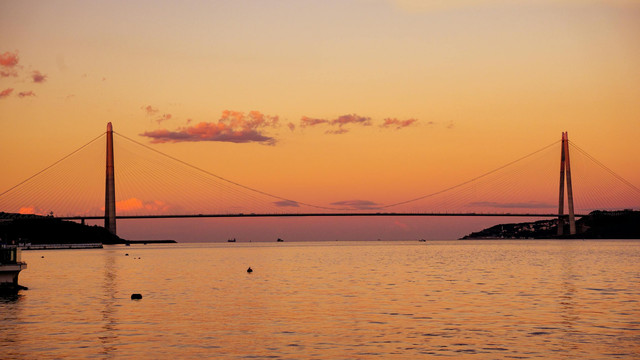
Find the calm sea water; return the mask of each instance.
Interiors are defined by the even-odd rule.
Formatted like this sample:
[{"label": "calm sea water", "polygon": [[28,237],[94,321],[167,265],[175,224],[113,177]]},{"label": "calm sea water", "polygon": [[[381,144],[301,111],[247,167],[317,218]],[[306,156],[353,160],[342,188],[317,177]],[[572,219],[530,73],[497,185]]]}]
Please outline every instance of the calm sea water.
[{"label": "calm sea water", "polygon": [[[99,358],[151,358],[314,359],[405,359],[442,357],[478,359],[640,359],[640,241],[630,241],[544,241],[360,242],[199,244],[114,246],[96,250],[23,251],[29,268],[20,274],[20,283],[31,288],[12,298],[0,298],[0,359]],[[131,293],[142,293],[143,300],[130,300]],[[245,271],[250,265],[255,270],[251,275]]]}]

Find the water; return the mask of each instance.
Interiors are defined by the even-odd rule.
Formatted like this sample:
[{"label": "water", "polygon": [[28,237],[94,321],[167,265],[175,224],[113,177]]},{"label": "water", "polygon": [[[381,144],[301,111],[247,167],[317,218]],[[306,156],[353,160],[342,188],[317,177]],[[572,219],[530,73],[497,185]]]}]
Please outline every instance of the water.
[{"label": "water", "polygon": [[[479,359],[640,359],[640,240],[628,241],[539,241],[365,242],[195,244],[114,246],[95,250],[24,251],[23,258],[30,267],[20,274],[20,283],[31,288],[14,298],[0,298],[0,359],[95,358],[192,358],[211,357],[243,359],[364,359],[368,358],[401,359],[445,357]],[[131,293],[142,293],[143,300],[130,300]],[[250,265],[255,271],[250,275],[245,271]]]}]

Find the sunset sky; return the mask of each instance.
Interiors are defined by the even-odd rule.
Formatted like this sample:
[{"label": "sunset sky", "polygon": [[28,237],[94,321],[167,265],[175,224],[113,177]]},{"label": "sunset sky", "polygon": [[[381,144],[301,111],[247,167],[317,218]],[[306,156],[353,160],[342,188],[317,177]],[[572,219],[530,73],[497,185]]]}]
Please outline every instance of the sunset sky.
[{"label": "sunset sky", "polygon": [[[0,192],[7,190],[104,132],[109,121],[117,132],[160,151],[238,183],[295,201],[324,205],[362,201],[378,204],[397,203],[461,183],[559,140],[562,131],[568,131],[571,140],[636,187],[640,181],[640,0],[489,0],[195,1],[53,1],[0,1]],[[206,220],[151,222],[119,222],[120,236],[204,240],[213,237],[289,234],[300,239],[307,232],[333,231],[330,239],[457,237],[497,220],[391,219]]]}]

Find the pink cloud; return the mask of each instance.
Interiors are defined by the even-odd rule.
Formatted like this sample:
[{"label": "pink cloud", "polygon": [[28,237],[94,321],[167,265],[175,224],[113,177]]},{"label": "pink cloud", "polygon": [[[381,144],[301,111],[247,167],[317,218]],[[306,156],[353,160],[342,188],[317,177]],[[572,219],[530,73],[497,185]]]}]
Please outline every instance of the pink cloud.
[{"label": "pink cloud", "polygon": [[159,110],[155,108],[154,109],[151,105],[147,105],[149,106],[143,107],[141,108],[146,111],[147,115],[152,115],[156,114]]},{"label": "pink cloud", "polygon": [[333,130],[329,130],[325,131],[326,134],[330,134],[335,135],[343,134],[349,132],[349,130],[345,128],[341,128],[339,129]]},{"label": "pink cloud", "polygon": [[27,97],[35,96],[35,93],[32,91],[27,91],[23,92],[19,92],[18,95],[20,98]]},{"label": "pink cloud", "polygon": [[359,116],[355,114],[349,114],[347,115],[343,115],[331,121],[331,125],[337,125],[341,127],[348,124],[356,124],[364,126],[371,126],[371,118]]},{"label": "pink cloud", "polygon": [[331,203],[331,205],[338,206],[345,206],[351,209],[356,210],[370,210],[379,209],[380,204],[367,200],[349,200],[345,201],[342,201]]},{"label": "pink cloud", "polygon": [[288,200],[284,200],[280,201],[274,202],[275,205],[279,207],[299,207],[299,205],[296,201]]},{"label": "pink cloud", "polygon": [[12,88],[7,88],[7,89],[0,91],[0,99],[7,97],[12,93],[14,89]]},{"label": "pink cloud", "polygon": [[214,141],[240,143],[256,142],[268,145],[273,145],[277,142],[274,138],[263,134],[264,128],[270,128],[277,127],[279,118],[276,116],[269,116],[257,111],[252,111],[247,114],[235,111],[225,110],[217,122],[201,122],[197,124],[178,128],[174,131],[163,129],[142,133],[141,136],[145,136],[151,138],[151,143],[166,143],[208,141]]},{"label": "pink cloud", "polygon": [[[170,209],[169,205],[163,201],[158,200],[148,201],[144,201],[137,198],[133,197],[128,199],[122,200],[116,202],[116,208],[119,213],[129,213],[138,210],[145,210],[145,212],[156,213],[167,213]],[[100,209],[104,211],[104,206]]]},{"label": "pink cloud", "polygon": [[396,118],[385,118],[383,124],[379,127],[388,128],[393,127],[397,129],[398,130],[412,125],[418,121],[418,120],[413,118],[405,120],[399,120]]},{"label": "pink cloud", "polygon": [[19,59],[17,52],[12,53],[10,52],[5,52],[4,54],[0,54],[0,66],[11,68],[12,68],[18,65]]},{"label": "pink cloud", "polygon": [[18,74],[16,70],[12,69],[8,70],[0,70],[0,77],[17,77]]},{"label": "pink cloud", "polygon": [[32,78],[34,83],[42,83],[46,81],[47,77],[47,75],[45,75],[36,70],[32,72]]},{"label": "pink cloud", "polygon": [[339,128],[335,130],[328,130],[324,133],[331,134],[342,134],[349,131],[344,126],[352,124],[364,126],[371,126],[371,118],[367,117],[359,116],[355,114],[346,114],[348,115],[343,115],[331,120],[326,119],[312,118],[303,116],[300,121],[300,126],[304,128],[305,127],[318,126],[316,125],[327,124],[332,126],[336,126]]},{"label": "pink cloud", "polygon": [[164,121],[168,120],[172,118],[172,115],[170,114],[162,114],[160,117],[155,120],[158,124],[162,123]]},{"label": "pink cloud", "polygon": [[300,126],[302,127],[306,127],[313,126],[321,124],[328,124],[330,120],[323,119],[311,118],[304,116],[303,116],[300,121]]},{"label": "pink cloud", "polygon": [[21,207],[18,212],[20,214],[35,214],[35,208],[31,206],[27,206],[29,207]]}]

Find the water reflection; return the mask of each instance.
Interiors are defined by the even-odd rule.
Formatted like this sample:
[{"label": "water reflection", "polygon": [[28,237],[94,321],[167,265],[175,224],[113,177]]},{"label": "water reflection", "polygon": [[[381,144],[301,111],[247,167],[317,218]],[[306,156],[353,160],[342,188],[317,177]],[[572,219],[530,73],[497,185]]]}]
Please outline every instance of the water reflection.
[{"label": "water reflection", "polygon": [[26,356],[23,350],[23,337],[25,333],[21,324],[24,324],[22,313],[22,309],[25,296],[23,293],[24,289],[15,294],[0,294],[0,354],[5,358],[25,358]]},{"label": "water reflection", "polygon": [[116,302],[117,274],[116,258],[117,254],[114,249],[106,249],[104,253],[104,268],[102,289],[104,294],[102,300],[103,308],[101,312],[102,318],[102,326],[103,332],[99,337],[102,348],[101,354],[106,355],[107,358],[113,358],[118,338],[117,331]]}]

